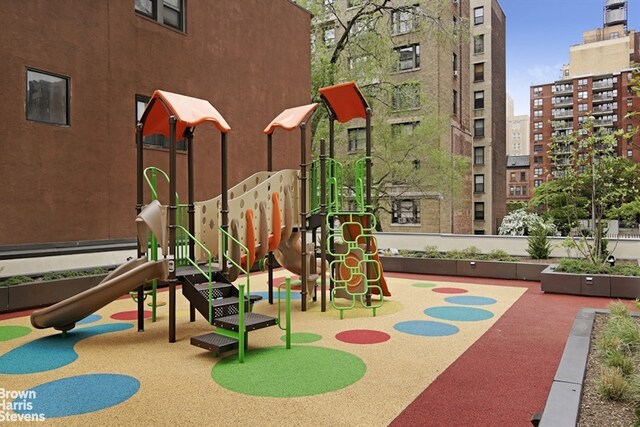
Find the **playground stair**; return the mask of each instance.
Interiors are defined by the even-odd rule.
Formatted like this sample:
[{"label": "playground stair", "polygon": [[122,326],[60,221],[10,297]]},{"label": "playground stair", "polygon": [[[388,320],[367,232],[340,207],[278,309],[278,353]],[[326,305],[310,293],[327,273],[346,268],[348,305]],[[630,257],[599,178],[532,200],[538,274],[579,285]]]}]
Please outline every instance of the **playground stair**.
[{"label": "playground stair", "polygon": [[[237,335],[241,333],[239,323],[239,292],[220,272],[214,272],[214,281],[211,285],[211,293],[212,299],[211,303],[212,325],[216,327],[216,332],[192,337],[191,344],[218,354],[238,349],[238,339]],[[188,274],[180,276],[183,294],[193,306],[205,319],[209,319],[209,284],[205,276],[198,274]],[[245,346],[248,332],[276,325],[278,320],[273,317],[250,312],[253,304],[263,298],[255,295],[244,297]]]}]

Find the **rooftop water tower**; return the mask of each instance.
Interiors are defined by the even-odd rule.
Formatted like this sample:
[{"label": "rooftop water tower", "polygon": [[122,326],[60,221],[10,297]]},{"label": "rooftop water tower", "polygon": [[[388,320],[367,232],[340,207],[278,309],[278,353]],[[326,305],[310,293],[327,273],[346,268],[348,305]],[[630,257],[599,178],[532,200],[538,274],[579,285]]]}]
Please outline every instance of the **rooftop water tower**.
[{"label": "rooftop water tower", "polygon": [[604,13],[604,27],[608,27],[623,24],[626,33],[627,25],[627,0],[605,0]]}]

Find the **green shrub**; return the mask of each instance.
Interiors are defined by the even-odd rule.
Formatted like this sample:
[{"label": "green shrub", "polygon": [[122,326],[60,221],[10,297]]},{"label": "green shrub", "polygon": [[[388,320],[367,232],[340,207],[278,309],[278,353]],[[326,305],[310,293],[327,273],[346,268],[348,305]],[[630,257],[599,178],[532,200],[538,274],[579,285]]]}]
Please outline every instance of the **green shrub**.
[{"label": "green shrub", "polygon": [[492,260],[507,261],[515,261],[518,259],[509,255],[506,251],[499,249],[495,249],[491,251],[490,251],[487,257],[487,258]]},{"label": "green shrub", "polygon": [[614,335],[620,339],[622,346],[622,350],[627,351],[627,352],[640,350],[640,327],[636,321],[636,320],[630,317],[614,317],[616,316],[610,318],[606,326],[605,333]]},{"label": "green shrub", "polygon": [[609,308],[610,315],[614,317],[629,317],[630,315],[630,311],[629,309],[624,303],[620,302],[614,302],[609,304],[608,308]]},{"label": "green shrub", "polygon": [[596,265],[586,260],[582,259],[562,259],[559,264],[555,271],[560,272],[564,272],[582,274],[611,274],[611,267],[607,265]]},{"label": "green shrub", "polygon": [[599,379],[597,382],[597,388],[601,395],[608,399],[622,401],[627,400],[630,387],[623,374],[620,368],[602,367]]},{"label": "green shrub", "polygon": [[431,258],[436,259],[443,258],[443,257],[442,253],[438,250],[437,246],[433,245],[428,245],[427,247],[426,245],[424,252],[425,258]]},{"label": "green shrub", "polygon": [[607,366],[620,369],[620,370],[624,376],[629,376],[634,372],[635,368],[635,362],[633,358],[629,355],[620,350],[615,350],[608,353],[604,359]]},{"label": "green shrub", "polygon": [[33,282],[34,280],[33,278],[26,276],[15,276],[0,280],[0,287],[6,286],[10,286],[25,283]]},{"label": "green shrub", "polygon": [[528,238],[528,242],[527,253],[534,259],[548,259],[550,255],[551,251],[551,244],[548,237],[548,233],[547,229],[543,226],[536,226],[532,231],[532,232]]}]

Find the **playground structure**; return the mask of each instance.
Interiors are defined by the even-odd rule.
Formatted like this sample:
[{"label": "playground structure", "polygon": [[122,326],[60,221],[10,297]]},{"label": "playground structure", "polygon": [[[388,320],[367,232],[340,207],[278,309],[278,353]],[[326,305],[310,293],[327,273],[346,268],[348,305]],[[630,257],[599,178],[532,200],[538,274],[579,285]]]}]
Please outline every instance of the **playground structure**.
[{"label": "playground structure", "polygon": [[[190,301],[190,320],[195,322],[195,310],[199,311],[217,331],[190,339],[192,344],[219,353],[238,348],[239,360],[243,360],[248,331],[277,325],[287,331],[287,348],[290,344],[290,324],[283,328],[281,319],[252,312],[253,303],[262,297],[251,295],[250,270],[256,261],[266,259],[269,270],[269,302],[273,304],[273,272],[274,260],[301,278],[301,310],[306,311],[308,296],[317,296],[317,282],[320,281],[321,310],[326,311],[327,267],[329,271],[331,303],[341,313],[354,307],[359,298],[362,305],[375,311],[389,294],[377,254],[374,235],[375,219],[371,211],[371,110],[354,82],[320,89],[321,96],[330,116],[330,152],[328,157],[322,140],[320,158],[307,164],[306,122],[319,105],[314,103],[284,110],[263,130],[267,137],[267,171],[256,173],[228,189],[227,134],[231,129],[219,112],[207,101],[164,91],[155,91],[137,126],[137,190],[138,258],[123,265],[105,279],[105,284],[50,307],[52,315],[42,310],[32,315],[32,322],[39,327],[54,327],[66,331],[85,316],[125,293],[137,288],[138,331],[144,330],[144,283],[155,280],[165,281],[169,287],[169,342],[176,341],[176,284],[181,282],[183,295]],[[356,211],[346,210],[341,187],[341,166],[333,159],[334,121],[344,123],[354,118],[365,118],[367,129],[367,150],[356,173],[355,199]],[[220,151],[221,191],[218,197],[196,203],[194,196],[193,134],[196,126],[207,122],[213,124],[221,133]],[[300,129],[301,169],[272,171],[273,133],[278,128],[288,131]],[[154,167],[144,169],[142,137],[161,133],[169,138],[169,174]],[[176,140],[178,136],[186,138],[188,190],[187,204],[180,204],[176,191]],[[158,200],[156,181],[158,172],[167,178],[169,190],[168,206],[162,206]],[[151,203],[144,205],[144,179],[150,185]],[[336,303],[336,298],[351,299],[351,305],[343,306]],[[379,303],[372,305],[371,294],[380,295]],[[232,284],[241,274],[243,282],[236,287]],[[289,292],[287,288],[287,318],[290,310]],[[155,283],[151,292],[155,311]],[[163,254],[158,261],[158,246]],[[313,241],[306,242],[309,231]],[[306,176],[310,165],[311,179]],[[318,228],[321,243],[317,245]]]}]

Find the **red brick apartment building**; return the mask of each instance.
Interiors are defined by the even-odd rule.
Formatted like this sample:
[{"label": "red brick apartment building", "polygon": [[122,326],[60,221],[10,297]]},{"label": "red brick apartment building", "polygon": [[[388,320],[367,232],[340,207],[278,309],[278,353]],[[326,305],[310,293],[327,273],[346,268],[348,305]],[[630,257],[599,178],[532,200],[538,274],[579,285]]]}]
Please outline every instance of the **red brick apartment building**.
[{"label": "red brick apartment building", "polygon": [[[579,129],[582,122],[589,116],[595,117],[595,125],[614,130],[621,129],[629,131],[640,125],[640,117],[626,117],[629,112],[640,111],[640,100],[631,87],[633,64],[640,62],[640,33],[627,29],[627,0],[605,0],[603,27],[583,32],[582,44],[570,46],[570,63],[563,67],[562,78],[552,83],[538,85],[530,87],[530,166],[532,190],[556,175],[548,155],[549,145],[554,137],[561,137]],[[640,163],[640,134],[630,139],[621,138],[618,144],[618,154]]]},{"label": "red brick apartment building", "polygon": [[[0,17],[2,61],[0,65],[2,155],[0,159],[0,198],[3,202],[3,217],[0,223],[0,247],[65,242],[133,240],[136,197],[135,124],[153,90],[160,89],[209,100],[229,123],[230,185],[256,171],[266,169],[266,143],[262,130],[282,109],[309,103],[311,14],[287,0],[219,0],[213,1],[169,0],[73,1],[26,0],[4,3]],[[197,201],[219,194],[219,133],[211,126],[198,126],[194,139]],[[282,147],[275,157],[274,169],[295,168],[299,162],[299,144],[296,136],[281,134],[273,148]],[[145,166],[153,165],[168,170],[168,153],[161,138],[146,140]],[[186,157],[182,151],[178,160],[178,192],[186,198]]]}]

